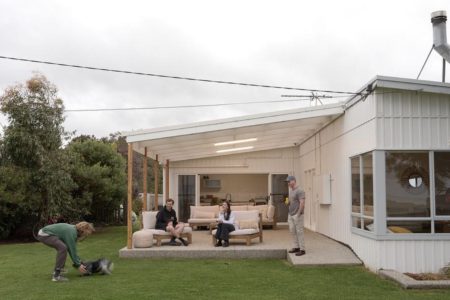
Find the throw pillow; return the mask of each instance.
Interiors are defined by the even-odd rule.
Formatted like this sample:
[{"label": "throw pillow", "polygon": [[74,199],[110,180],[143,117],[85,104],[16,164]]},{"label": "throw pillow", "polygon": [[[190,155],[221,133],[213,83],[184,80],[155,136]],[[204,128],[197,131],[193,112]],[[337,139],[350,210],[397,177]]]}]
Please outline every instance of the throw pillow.
[{"label": "throw pillow", "polygon": [[252,220],[241,220],[238,225],[239,227],[239,229],[253,229],[258,230],[258,223],[256,221]]},{"label": "throw pillow", "polygon": [[408,229],[403,227],[397,226],[389,226],[388,229],[389,230],[393,233],[413,233]]}]

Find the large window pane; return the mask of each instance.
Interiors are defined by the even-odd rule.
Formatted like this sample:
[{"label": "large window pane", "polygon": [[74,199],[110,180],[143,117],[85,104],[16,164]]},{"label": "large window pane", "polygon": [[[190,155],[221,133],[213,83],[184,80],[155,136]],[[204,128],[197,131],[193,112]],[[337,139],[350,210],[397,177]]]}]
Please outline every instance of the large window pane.
[{"label": "large window pane", "polygon": [[408,152],[404,153],[394,152],[386,152],[386,195],[387,217],[426,217],[430,216],[430,202],[429,179],[429,156],[428,152]]},{"label": "large window pane", "polygon": [[436,210],[436,215],[450,215],[450,152],[434,152],[435,178],[435,188]]},{"label": "large window pane", "polygon": [[360,196],[361,191],[360,190],[360,160],[359,156],[357,157],[351,158],[352,186],[352,212],[358,213],[362,212],[359,210],[361,209]]},{"label": "large window pane", "polygon": [[450,221],[435,221],[435,233],[450,233]]},{"label": "large window pane", "polygon": [[373,216],[373,172],[372,157],[372,153],[362,155],[363,163],[363,176],[364,180],[363,185],[364,209],[363,214],[366,216]]},{"label": "large window pane", "polygon": [[388,233],[431,233],[431,221],[388,221],[387,224],[387,229]]},{"label": "large window pane", "polygon": [[178,175],[178,203],[179,213],[178,217],[179,221],[185,222],[189,219],[190,213],[190,206],[195,205],[195,197],[196,175]]}]

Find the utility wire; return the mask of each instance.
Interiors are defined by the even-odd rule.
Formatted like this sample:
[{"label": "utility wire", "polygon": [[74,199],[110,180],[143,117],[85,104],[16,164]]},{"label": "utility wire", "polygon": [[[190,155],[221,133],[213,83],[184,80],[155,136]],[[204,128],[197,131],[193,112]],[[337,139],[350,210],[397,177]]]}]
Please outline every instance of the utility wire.
[{"label": "utility wire", "polygon": [[141,107],[136,107],[114,108],[102,108],[80,109],[66,109],[65,112],[87,112],[110,111],[119,111],[142,110],[150,110],[167,109],[190,108],[214,107],[223,106],[240,105],[263,104],[276,103],[291,102],[306,101],[310,101],[311,96],[296,96],[301,99],[280,100],[264,101],[242,102],[221,103],[211,104],[188,105],[170,106]]},{"label": "utility wire", "polygon": [[102,71],[128,74],[173,79],[194,81],[201,82],[235,85],[251,87],[270,88],[274,89],[295,90],[302,91],[319,92],[339,94],[355,95],[359,95],[361,93],[328,90],[312,89],[292,87],[281,86],[267,85],[229,81],[214,80],[189,77],[176,76],[132,71],[104,68],[86,66],[46,61],[39,60],[5,56],[0,56],[0,59],[19,61],[36,63],[50,65],[83,69]]}]

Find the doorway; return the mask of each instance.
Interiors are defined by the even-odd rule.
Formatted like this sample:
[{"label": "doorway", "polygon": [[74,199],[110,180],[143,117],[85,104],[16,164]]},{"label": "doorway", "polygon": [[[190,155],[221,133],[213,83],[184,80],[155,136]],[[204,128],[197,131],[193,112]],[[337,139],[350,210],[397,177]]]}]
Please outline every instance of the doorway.
[{"label": "doorway", "polygon": [[288,175],[289,174],[271,174],[271,194],[270,194],[273,204],[276,208],[277,214],[277,222],[287,222],[288,214],[288,208],[284,202],[289,193],[287,182],[285,181]]},{"label": "doorway", "polygon": [[178,220],[182,222],[187,222],[190,216],[190,206],[195,206],[196,192],[196,175],[178,175]]}]

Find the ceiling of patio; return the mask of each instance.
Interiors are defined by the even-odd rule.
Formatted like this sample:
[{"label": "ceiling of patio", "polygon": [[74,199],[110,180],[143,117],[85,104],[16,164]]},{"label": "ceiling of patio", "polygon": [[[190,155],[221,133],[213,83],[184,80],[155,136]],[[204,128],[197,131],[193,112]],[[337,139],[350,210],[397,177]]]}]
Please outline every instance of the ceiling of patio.
[{"label": "ceiling of patio", "polygon": [[[290,147],[298,145],[311,136],[321,128],[344,112],[343,103],[272,112],[263,114],[249,115],[241,117],[186,124],[177,126],[164,127],[124,133],[128,143],[133,143],[133,149],[142,154],[147,149],[149,157],[155,158],[157,153],[159,161],[177,161],[210,157]],[[257,139],[252,141],[231,145],[216,146],[215,143],[227,142],[247,139]],[[244,147],[248,148],[238,151],[232,151],[220,154],[216,151]]]}]

